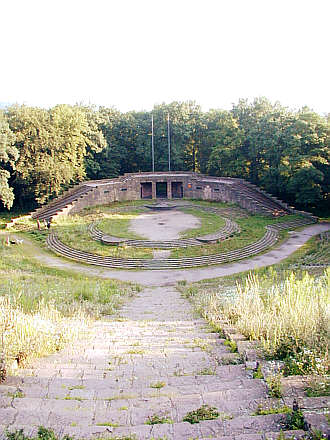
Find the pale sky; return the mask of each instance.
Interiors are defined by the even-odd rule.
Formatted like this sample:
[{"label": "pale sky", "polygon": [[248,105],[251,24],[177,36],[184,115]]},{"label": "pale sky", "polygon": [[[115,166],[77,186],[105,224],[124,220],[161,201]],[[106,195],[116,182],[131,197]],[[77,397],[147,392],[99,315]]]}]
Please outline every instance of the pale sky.
[{"label": "pale sky", "polygon": [[307,105],[320,113],[329,112],[329,42],[330,0],[325,0],[0,0],[1,46],[0,101],[47,107],[62,103],[74,104],[80,102],[117,108],[122,111],[135,110],[150,110],[155,103],[194,100],[206,111],[210,108],[229,108],[241,98],[266,97],[294,109]]}]

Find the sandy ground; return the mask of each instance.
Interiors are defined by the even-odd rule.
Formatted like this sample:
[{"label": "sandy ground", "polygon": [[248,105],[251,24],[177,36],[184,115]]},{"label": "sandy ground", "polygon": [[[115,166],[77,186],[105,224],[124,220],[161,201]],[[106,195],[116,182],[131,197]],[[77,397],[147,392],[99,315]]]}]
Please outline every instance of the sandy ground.
[{"label": "sandy ground", "polygon": [[187,229],[195,228],[199,227],[201,223],[199,219],[190,214],[175,210],[169,210],[167,211],[141,214],[136,218],[131,220],[130,231],[140,235],[150,240],[167,240],[179,238],[181,233]]}]

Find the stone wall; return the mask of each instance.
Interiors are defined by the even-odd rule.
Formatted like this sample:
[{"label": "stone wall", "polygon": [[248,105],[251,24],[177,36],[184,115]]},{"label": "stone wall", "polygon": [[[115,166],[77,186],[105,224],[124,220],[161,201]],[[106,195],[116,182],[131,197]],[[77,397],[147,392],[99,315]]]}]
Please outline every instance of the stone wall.
[{"label": "stone wall", "polygon": [[[269,200],[273,203],[278,203],[279,209],[285,205],[281,202],[251,186],[242,179],[217,177],[213,177],[189,172],[157,172],[153,173],[138,173],[126,174],[118,178],[90,181],[80,184],[92,188],[92,190],[82,195],[76,200],[69,204],[62,207],[58,215],[65,215],[77,213],[87,207],[108,204],[115,201],[136,200],[140,200],[142,195],[141,188],[142,183],[151,183],[151,188],[147,184],[148,190],[143,192],[149,199],[151,194],[153,199],[157,199],[157,183],[164,182],[167,186],[162,185],[162,192],[167,188],[167,199],[172,199],[172,189],[175,196],[179,197],[182,191],[183,198],[236,203],[240,206],[254,213],[259,211],[264,213],[268,210],[262,209],[262,203],[254,198],[253,194],[264,197],[265,201]],[[241,193],[239,187],[240,185],[251,192],[250,196]]]}]

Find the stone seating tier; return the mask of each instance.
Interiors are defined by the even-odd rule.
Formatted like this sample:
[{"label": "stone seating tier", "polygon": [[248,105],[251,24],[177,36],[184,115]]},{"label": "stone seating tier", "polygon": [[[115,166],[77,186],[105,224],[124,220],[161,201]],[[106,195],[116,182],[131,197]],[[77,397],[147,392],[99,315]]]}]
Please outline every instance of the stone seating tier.
[{"label": "stone seating tier", "polygon": [[97,228],[96,223],[89,225],[89,231],[93,239],[101,241],[106,244],[150,248],[168,249],[189,247],[190,246],[200,246],[206,243],[212,243],[232,237],[236,233],[240,232],[239,226],[231,220],[225,219],[226,223],[224,227],[215,233],[188,239],[180,239],[161,241],[142,240],[122,239],[105,234]]},{"label": "stone seating tier", "polygon": [[94,265],[108,267],[124,269],[170,269],[187,268],[221,264],[243,259],[251,257],[264,251],[275,244],[279,236],[279,231],[294,228],[313,223],[313,220],[309,218],[303,218],[267,226],[264,236],[259,240],[242,248],[220,254],[193,257],[152,259],[126,259],[114,257],[106,257],[72,248],[62,243],[54,233],[49,234],[47,238],[47,244],[54,252],[71,259]]},{"label": "stone seating tier", "polygon": [[32,218],[39,219],[39,220],[50,219],[55,216],[69,205],[77,200],[81,197],[93,190],[93,187],[85,185],[79,185],[79,186],[68,191],[61,197],[57,199],[53,202],[45,206],[38,209],[32,214]]},{"label": "stone seating tier", "polygon": [[56,234],[52,233],[47,237],[47,245],[54,251],[59,254],[72,259],[94,265],[117,268],[128,269],[167,269],[186,268],[220,264],[242,259],[250,257],[264,251],[271,246],[275,244],[278,238],[278,232],[271,227],[267,227],[265,235],[258,241],[243,248],[219,254],[193,257],[154,259],[127,259],[112,257],[104,257],[91,253],[74,249],[62,243],[58,238]]}]

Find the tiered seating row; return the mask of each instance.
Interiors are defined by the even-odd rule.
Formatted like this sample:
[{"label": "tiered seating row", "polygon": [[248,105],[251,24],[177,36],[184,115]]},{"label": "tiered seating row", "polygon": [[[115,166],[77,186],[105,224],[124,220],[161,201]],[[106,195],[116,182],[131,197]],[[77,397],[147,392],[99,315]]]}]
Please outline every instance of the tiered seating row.
[{"label": "tiered seating row", "polygon": [[47,243],[50,248],[57,253],[66,257],[89,264],[105,267],[128,269],[152,269],[156,270],[165,269],[188,268],[225,263],[250,257],[264,251],[269,247],[275,244],[278,239],[278,232],[271,226],[267,226],[265,235],[258,241],[243,248],[231,251],[221,254],[217,254],[205,256],[161,259],[125,259],[113,257],[105,257],[71,248],[62,243],[54,233],[50,234],[47,238]]},{"label": "tiered seating row", "polygon": [[297,264],[292,265],[293,268],[299,267],[302,268],[325,268],[329,266],[330,262],[330,248],[329,244],[330,236],[330,232],[326,231],[320,235],[320,242],[319,249],[317,252],[307,255],[301,259],[301,261]]},{"label": "tiered seating row", "polygon": [[226,239],[232,236],[240,231],[239,225],[231,220],[225,218],[225,226],[216,233],[194,238],[186,239],[179,239],[162,241],[140,240],[122,239],[110,236],[104,233],[98,229],[95,223],[91,224],[89,227],[89,231],[93,239],[101,241],[105,243],[129,246],[149,248],[169,249],[178,248],[182,248],[192,246],[200,246],[204,244]]},{"label": "tiered seating row", "polygon": [[248,185],[240,183],[235,183],[231,188],[236,191],[237,194],[255,202],[256,207],[258,211],[278,216],[286,215],[290,211],[280,204],[276,199],[269,195],[264,192],[259,192],[256,187],[249,187]]},{"label": "tiered seating row", "polygon": [[315,220],[311,217],[304,217],[306,218],[297,219],[287,222],[280,222],[282,223],[273,224],[272,227],[279,231],[279,230],[292,229],[293,229],[310,224],[314,224]]},{"label": "tiered seating row", "polygon": [[86,185],[79,185],[78,187],[70,190],[63,196],[52,203],[49,204],[44,207],[37,209],[33,214],[32,212],[32,217],[40,220],[49,219],[56,215],[70,204],[89,192],[93,190],[93,187]]}]

